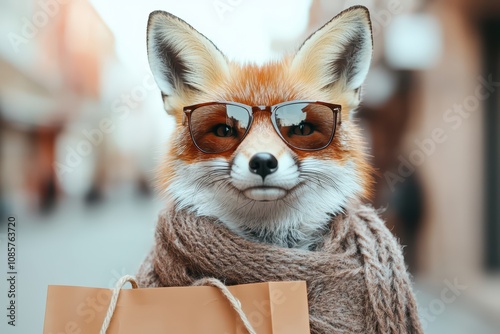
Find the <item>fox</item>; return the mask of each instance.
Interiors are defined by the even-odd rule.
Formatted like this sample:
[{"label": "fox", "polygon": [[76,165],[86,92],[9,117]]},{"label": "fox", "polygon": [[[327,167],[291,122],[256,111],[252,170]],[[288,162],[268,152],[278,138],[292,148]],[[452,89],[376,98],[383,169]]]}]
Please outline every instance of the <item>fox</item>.
[{"label": "fox", "polygon": [[290,248],[313,250],[326,232],[331,218],[342,213],[350,202],[369,200],[372,194],[374,169],[370,165],[365,140],[354,116],[361,102],[361,91],[372,60],[373,48],[372,26],[368,9],[361,5],[344,10],[308,37],[295,51],[262,65],[243,63],[228,59],[210,40],[183,20],[165,11],[155,11],[150,14],[147,31],[147,47],[150,69],[160,90],[165,111],[175,119],[175,128],[169,140],[167,153],[158,170],[157,186],[176,210],[188,210],[197,216],[213,217],[234,233],[249,240]]}]

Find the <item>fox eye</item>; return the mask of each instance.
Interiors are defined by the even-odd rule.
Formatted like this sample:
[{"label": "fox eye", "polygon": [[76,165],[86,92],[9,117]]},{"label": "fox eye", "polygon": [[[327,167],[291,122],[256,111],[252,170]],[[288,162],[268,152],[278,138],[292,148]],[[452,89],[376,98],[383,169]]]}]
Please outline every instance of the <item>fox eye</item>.
[{"label": "fox eye", "polygon": [[233,135],[233,128],[225,124],[217,124],[213,129],[213,133],[218,137],[229,137]]},{"label": "fox eye", "polygon": [[290,130],[290,134],[296,135],[299,136],[306,136],[310,135],[314,132],[314,128],[312,124],[308,123],[300,123],[299,125],[293,126]]}]

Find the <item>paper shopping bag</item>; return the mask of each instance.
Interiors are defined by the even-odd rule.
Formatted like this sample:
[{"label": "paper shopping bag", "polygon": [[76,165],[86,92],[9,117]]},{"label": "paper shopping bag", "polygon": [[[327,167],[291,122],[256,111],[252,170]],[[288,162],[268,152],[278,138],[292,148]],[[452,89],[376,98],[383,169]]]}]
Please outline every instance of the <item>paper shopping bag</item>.
[{"label": "paper shopping bag", "polygon": [[[127,289],[120,292],[107,334],[153,334],[157,333],[176,334],[247,334],[244,324],[221,291],[215,287],[207,286],[191,286],[185,287]],[[275,282],[248,284],[227,287],[231,294],[241,302],[241,309],[257,334],[310,334],[306,284],[303,280],[298,282]],[[106,314],[112,293],[111,289],[66,286],[49,286],[48,290],[44,328],[44,334],[98,334]]]}]

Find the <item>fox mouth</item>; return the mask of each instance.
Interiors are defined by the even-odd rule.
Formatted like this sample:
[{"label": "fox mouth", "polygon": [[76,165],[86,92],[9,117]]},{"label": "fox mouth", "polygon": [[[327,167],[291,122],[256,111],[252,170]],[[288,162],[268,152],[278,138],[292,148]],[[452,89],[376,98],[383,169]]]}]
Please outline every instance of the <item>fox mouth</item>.
[{"label": "fox mouth", "polygon": [[283,198],[287,195],[288,191],[283,188],[271,186],[254,186],[256,187],[251,187],[244,190],[243,193],[247,198],[257,201],[273,201],[278,200]]}]

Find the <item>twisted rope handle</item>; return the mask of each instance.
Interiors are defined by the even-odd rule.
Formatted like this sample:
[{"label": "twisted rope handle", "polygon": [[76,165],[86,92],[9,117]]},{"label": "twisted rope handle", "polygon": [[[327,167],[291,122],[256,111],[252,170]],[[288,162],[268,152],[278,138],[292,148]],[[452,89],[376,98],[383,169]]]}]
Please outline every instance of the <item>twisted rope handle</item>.
[{"label": "twisted rope handle", "polygon": [[118,280],[113,290],[109,306],[105,317],[99,334],[105,334],[109,326],[117,304],[118,298],[123,287],[127,282],[131,283],[133,289],[137,289],[138,287],[135,277],[129,275],[125,275]]},{"label": "twisted rope handle", "polygon": [[[242,309],[241,303],[228,289],[220,280],[213,278],[203,278],[193,283],[194,286],[212,286],[218,288],[224,296],[230,303],[232,307],[237,313],[249,334],[256,334],[256,333]],[[124,285],[129,282],[131,283],[133,289],[137,289],[138,285],[136,279],[132,276],[126,275],[118,280],[113,291],[109,306],[100,331],[100,334],[106,334],[107,331],[116,308],[117,302],[121,291]]]},{"label": "twisted rope handle", "polygon": [[249,334],[256,334],[256,333],[245,314],[242,309],[241,303],[228,289],[221,281],[215,278],[202,278],[193,283],[194,286],[212,286],[218,288],[230,303],[232,307],[237,313],[241,320],[245,328]]}]

